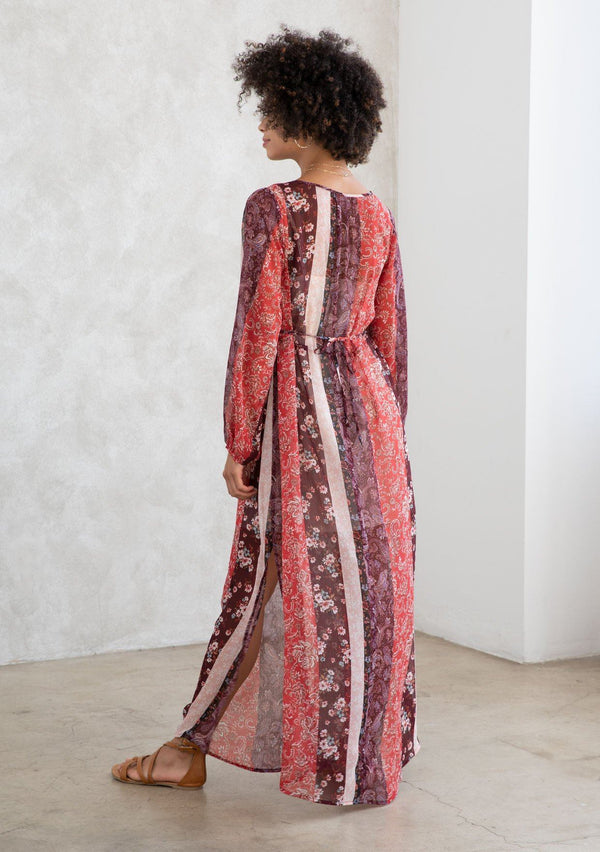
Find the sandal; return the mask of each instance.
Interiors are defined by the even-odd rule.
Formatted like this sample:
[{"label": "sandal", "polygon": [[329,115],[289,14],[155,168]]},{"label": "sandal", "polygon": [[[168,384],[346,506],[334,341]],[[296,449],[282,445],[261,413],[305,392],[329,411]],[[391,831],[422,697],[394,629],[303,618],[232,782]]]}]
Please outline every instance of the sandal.
[{"label": "sandal", "polygon": [[[163,744],[181,751],[190,751],[194,752],[191,764],[186,774],[178,782],[164,781],[155,781],[152,776],[153,767],[158,753],[163,746],[159,747],[152,755],[136,756],[113,766],[111,771],[114,778],[119,781],[126,783],[142,785],[166,786],[174,788],[197,789],[203,786],[206,780],[205,754],[200,747],[185,737],[177,737]],[[136,768],[141,780],[134,779],[127,776],[128,768],[137,762]],[[142,770],[142,761],[149,756],[150,758],[147,768],[147,776],[145,777]]]}]

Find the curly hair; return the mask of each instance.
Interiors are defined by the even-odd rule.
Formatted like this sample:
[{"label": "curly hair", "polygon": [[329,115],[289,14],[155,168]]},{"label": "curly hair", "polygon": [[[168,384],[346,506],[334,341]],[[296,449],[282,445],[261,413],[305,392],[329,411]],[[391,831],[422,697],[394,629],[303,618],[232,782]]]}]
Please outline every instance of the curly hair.
[{"label": "curly hair", "polygon": [[371,64],[361,56],[358,49],[351,51],[347,49],[354,41],[328,29],[321,29],[316,37],[280,23],[281,32],[270,35],[265,42],[245,41],[246,49],[237,55],[232,65],[236,81],[242,81],[237,106],[239,112],[243,101],[255,90],[259,100],[257,112],[280,130],[284,140],[302,135],[312,138],[330,152],[335,159],[344,159],[350,164],[365,163],[375,138],[381,130],[380,110],[386,106],[381,79]]}]

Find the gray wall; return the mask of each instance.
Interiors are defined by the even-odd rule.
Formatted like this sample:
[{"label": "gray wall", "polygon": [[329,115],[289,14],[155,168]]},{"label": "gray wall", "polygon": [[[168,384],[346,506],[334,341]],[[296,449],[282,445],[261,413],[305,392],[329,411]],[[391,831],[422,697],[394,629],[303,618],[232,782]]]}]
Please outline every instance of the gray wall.
[{"label": "gray wall", "polygon": [[524,604],[523,593],[525,474],[525,368],[527,272],[527,208],[530,26],[530,2],[479,0],[400,0],[399,114],[403,117],[399,164],[400,205],[400,240],[404,246],[409,328],[409,402],[407,429],[414,478],[417,525],[415,612],[417,628],[456,642],[513,659],[523,659]]},{"label": "gray wall", "polygon": [[150,0],[139,2],[74,3],[63,0],[4,2],[1,40],[3,139],[1,212],[2,404],[2,602],[0,662],[78,656],[110,650],[153,647],[207,640],[216,619],[231,546],[236,501],[228,495],[221,473],[226,457],[222,436],[223,379],[238,287],[241,216],[245,199],[256,187],[298,176],[295,163],[270,163],[262,150],[252,100],[238,116],[230,63],[246,38],[261,39],[284,22],[315,32],[327,25],[355,38],[383,76],[388,100],[384,131],[358,176],[394,209],[396,199],[397,7],[391,0],[374,0],[366,17],[361,2],[221,3]]}]

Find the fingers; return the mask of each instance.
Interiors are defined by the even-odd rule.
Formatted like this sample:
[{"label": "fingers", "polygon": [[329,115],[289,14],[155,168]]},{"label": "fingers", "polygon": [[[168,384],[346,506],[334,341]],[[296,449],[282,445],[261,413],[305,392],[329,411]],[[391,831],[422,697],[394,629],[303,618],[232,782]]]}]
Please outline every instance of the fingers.
[{"label": "fingers", "polygon": [[244,485],[242,477],[243,465],[237,463],[228,457],[227,462],[223,471],[223,476],[226,481],[228,491],[231,496],[238,499],[247,499],[257,493],[257,488],[249,485]]}]

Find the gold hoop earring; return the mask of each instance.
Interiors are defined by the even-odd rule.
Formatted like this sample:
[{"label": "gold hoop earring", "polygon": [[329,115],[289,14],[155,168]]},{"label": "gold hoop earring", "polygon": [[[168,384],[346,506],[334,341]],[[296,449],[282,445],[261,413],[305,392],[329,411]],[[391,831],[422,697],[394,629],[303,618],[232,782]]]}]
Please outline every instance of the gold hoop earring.
[{"label": "gold hoop earring", "polygon": [[296,139],[294,137],[294,140],[293,140],[298,147],[302,149],[309,148],[312,143],[312,141],[310,142],[306,145],[300,145]]}]

